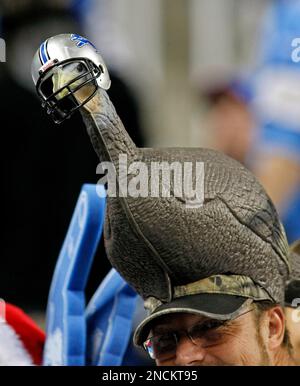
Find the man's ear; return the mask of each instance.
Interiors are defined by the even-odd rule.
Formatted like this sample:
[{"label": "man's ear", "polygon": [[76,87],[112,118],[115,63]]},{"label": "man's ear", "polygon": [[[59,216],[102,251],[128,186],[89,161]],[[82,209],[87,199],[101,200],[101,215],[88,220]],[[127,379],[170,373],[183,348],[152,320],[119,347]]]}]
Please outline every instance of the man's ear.
[{"label": "man's ear", "polygon": [[283,308],[279,306],[277,306],[267,311],[267,317],[269,330],[268,343],[268,347],[270,351],[276,351],[281,345],[283,341],[285,332],[285,316]]}]

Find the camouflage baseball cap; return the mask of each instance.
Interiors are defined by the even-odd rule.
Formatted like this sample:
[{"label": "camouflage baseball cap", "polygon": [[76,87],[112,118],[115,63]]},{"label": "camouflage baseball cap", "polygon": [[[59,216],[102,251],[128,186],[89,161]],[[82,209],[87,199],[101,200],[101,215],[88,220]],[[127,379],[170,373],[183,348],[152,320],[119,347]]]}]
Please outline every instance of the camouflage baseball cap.
[{"label": "camouflage baseball cap", "polygon": [[300,239],[291,245],[290,249],[291,271],[290,277],[286,284],[285,295],[285,305],[289,307],[293,307],[293,303],[294,299],[300,298]]},{"label": "camouflage baseball cap", "polygon": [[167,303],[163,303],[155,298],[149,298],[145,301],[144,306],[150,313],[148,317],[143,320],[135,330],[134,341],[135,345],[140,345],[146,340],[154,320],[164,315],[176,313],[190,313],[199,315],[214,319],[223,320],[230,320],[235,318],[244,312],[248,305],[254,301],[274,301],[264,288],[254,282],[250,277],[239,275],[214,275],[207,278],[185,285],[174,287],[173,301]]}]

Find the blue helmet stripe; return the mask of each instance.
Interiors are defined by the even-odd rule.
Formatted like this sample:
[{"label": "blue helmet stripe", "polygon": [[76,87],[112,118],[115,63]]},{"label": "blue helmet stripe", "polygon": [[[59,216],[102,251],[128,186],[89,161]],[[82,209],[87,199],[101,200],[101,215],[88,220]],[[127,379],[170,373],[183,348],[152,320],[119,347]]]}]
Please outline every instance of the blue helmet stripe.
[{"label": "blue helmet stripe", "polygon": [[45,64],[49,59],[46,49],[46,47],[47,41],[45,41],[40,47],[40,58],[42,62],[42,64]]}]

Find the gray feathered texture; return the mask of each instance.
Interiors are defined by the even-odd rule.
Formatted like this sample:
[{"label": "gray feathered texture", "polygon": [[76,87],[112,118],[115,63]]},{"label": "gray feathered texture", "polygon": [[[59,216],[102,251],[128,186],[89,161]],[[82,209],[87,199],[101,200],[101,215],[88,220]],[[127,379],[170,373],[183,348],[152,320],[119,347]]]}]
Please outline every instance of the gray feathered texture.
[{"label": "gray feathered texture", "polygon": [[128,136],[105,91],[98,89],[97,102],[92,109],[81,111],[94,148],[101,161],[113,161],[118,172],[118,154],[127,154],[129,163],[135,161],[142,161],[150,165],[151,161],[204,162],[205,180],[205,204],[199,208],[187,208],[185,200],[174,197],[166,198],[108,198],[106,220],[104,233],[106,250],[111,263],[127,281],[145,299],[152,295],[162,301],[170,301],[172,297],[172,286],[186,284],[216,274],[230,273],[250,276],[255,282],[265,288],[275,301],[279,302],[283,300],[285,282],[288,275],[288,247],[285,235],[274,206],[262,187],[251,173],[239,163],[219,152],[211,150],[198,148],[138,149]]},{"label": "gray feathered texture", "polygon": [[290,279],[293,280],[300,280],[300,240],[297,240],[291,247],[291,251],[290,255],[291,259],[291,272]]}]

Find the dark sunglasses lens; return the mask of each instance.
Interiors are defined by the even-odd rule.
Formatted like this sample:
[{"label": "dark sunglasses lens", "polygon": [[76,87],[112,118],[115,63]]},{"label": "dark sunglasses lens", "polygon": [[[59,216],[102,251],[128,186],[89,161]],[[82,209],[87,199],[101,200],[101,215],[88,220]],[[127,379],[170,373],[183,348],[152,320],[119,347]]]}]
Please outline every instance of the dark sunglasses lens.
[{"label": "dark sunglasses lens", "polygon": [[144,346],[146,350],[152,359],[158,359],[172,355],[176,350],[177,342],[175,334],[165,334],[163,335],[155,336],[147,340],[144,344]]},{"label": "dark sunglasses lens", "polygon": [[194,326],[190,329],[189,334],[190,337],[194,342],[206,336],[206,335],[216,331],[226,323],[224,321],[214,320],[210,320],[210,321],[200,324],[198,324]]}]

